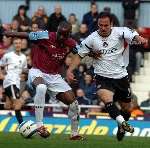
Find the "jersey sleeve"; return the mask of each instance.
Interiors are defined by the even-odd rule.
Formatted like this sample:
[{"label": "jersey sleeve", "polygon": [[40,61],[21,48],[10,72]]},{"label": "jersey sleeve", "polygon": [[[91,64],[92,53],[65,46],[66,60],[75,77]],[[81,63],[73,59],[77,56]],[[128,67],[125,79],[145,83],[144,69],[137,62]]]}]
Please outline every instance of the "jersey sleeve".
[{"label": "jersey sleeve", "polygon": [[81,57],[86,57],[84,56],[89,55],[87,54],[93,50],[92,46],[93,47],[92,43],[93,45],[93,40],[92,35],[93,34],[89,35],[86,39],[82,41],[80,45],[76,46],[78,53]]},{"label": "jersey sleeve", "polygon": [[30,32],[29,35],[29,39],[32,41],[34,41],[42,39],[49,39],[49,36],[48,31],[39,31],[35,32]]},{"label": "jersey sleeve", "polygon": [[122,29],[121,34],[126,41],[130,44],[135,36],[138,35],[139,35],[136,31],[126,27],[121,27]]}]

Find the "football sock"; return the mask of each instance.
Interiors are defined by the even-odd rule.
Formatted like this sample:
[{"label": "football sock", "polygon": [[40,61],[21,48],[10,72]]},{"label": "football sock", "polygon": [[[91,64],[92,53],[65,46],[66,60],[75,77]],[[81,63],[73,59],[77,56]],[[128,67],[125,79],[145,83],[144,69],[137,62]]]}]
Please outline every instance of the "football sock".
[{"label": "football sock", "polygon": [[37,126],[38,128],[42,126],[43,124],[43,114],[45,102],[45,96],[47,88],[45,84],[39,84],[36,88],[36,94],[34,98],[35,110],[35,114]]},{"label": "football sock", "polygon": [[105,107],[111,118],[112,118],[118,122],[120,124],[124,121],[125,121],[119,110],[116,105],[112,102],[108,102],[110,103],[107,103],[106,102]]},{"label": "football sock", "polygon": [[71,136],[75,136],[78,135],[78,131],[79,119],[79,112],[78,101],[76,100],[71,104],[69,106],[68,116],[71,121]]},{"label": "football sock", "polygon": [[20,110],[15,110],[15,115],[18,122],[20,125],[23,121],[23,118]]}]

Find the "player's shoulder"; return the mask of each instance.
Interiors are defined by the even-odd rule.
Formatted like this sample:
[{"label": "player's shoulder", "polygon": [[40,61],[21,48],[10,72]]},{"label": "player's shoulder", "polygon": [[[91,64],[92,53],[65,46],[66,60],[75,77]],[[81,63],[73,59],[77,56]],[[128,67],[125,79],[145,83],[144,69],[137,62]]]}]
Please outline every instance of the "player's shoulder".
[{"label": "player's shoulder", "polygon": [[97,37],[99,36],[98,31],[96,31],[92,32],[90,35],[89,34],[87,38],[92,40]]},{"label": "player's shoulder", "polygon": [[115,32],[119,32],[117,33],[128,31],[132,30],[131,29],[127,27],[112,27],[112,30]]},{"label": "player's shoulder", "polygon": [[11,51],[4,54],[5,57],[13,56],[14,55],[14,51]]},{"label": "player's shoulder", "polygon": [[112,27],[111,30],[112,28],[112,33],[113,37],[115,35],[119,36],[117,35],[121,36],[125,33],[123,32],[126,32],[128,28],[126,27]]},{"label": "player's shoulder", "polygon": [[71,48],[75,47],[77,43],[74,39],[70,37],[71,38],[68,38],[65,42],[66,45]]}]

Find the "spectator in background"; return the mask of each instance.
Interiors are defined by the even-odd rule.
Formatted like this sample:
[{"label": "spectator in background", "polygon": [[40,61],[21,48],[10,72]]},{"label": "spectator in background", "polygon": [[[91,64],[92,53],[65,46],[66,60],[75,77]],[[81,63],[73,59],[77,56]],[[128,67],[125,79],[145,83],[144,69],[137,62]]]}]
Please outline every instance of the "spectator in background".
[{"label": "spectator in background", "polygon": [[85,64],[80,64],[77,69],[74,70],[75,79],[76,79],[78,83],[82,83],[83,85],[84,81],[84,76],[86,73],[87,69]]},{"label": "spectator in background", "polygon": [[76,94],[79,105],[89,105],[90,103],[89,99],[87,98],[86,97],[84,92],[83,89],[79,89],[81,88],[77,89]]},{"label": "spectator in background", "polygon": [[22,47],[21,52],[26,55],[29,55],[30,53],[30,49],[28,44],[28,40],[26,39],[22,39],[21,45]]},{"label": "spectator in background", "polygon": [[88,27],[89,32],[91,33],[95,31],[95,29],[96,31],[98,27],[97,27],[98,13],[97,6],[95,2],[92,2],[91,5],[91,9],[88,13],[84,14],[83,18],[82,23],[87,25]]},{"label": "spectator in background", "polygon": [[106,12],[111,14],[112,19],[112,23],[114,27],[119,27],[120,25],[119,21],[116,15],[112,13],[111,12],[111,8],[109,7],[104,7],[103,12]]},{"label": "spectator in background", "polygon": [[43,6],[39,6],[37,10],[32,18],[32,23],[37,24],[38,24],[38,28],[42,30],[45,30],[47,26],[48,19],[48,15],[47,17],[45,10]]},{"label": "spectator in background", "polygon": [[72,34],[74,34],[79,31],[79,24],[75,14],[73,13],[72,12],[69,16],[68,21],[72,26]]},{"label": "spectator in background", "polygon": [[150,92],[149,90],[148,99],[142,102],[141,101],[140,107],[150,107]]},{"label": "spectator in background", "polygon": [[76,43],[80,44],[89,34],[89,32],[86,24],[81,24],[79,30],[79,32],[78,32],[71,36],[78,42]]},{"label": "spectator in background", "polygon": [[137,23],[139,15],[138,14],[140,4],[140,0],[123,0],[122,3],[122,5],[124,9],[124,26],[131,28],[137,28]]},{"label": "spectator in background", "polygon": [[11,31],[16,32],[20,31],[19,30],[19,22],[17,20],[13,20],[11,24]]},{"label": "spectator in background", "polygon": [[[78,97],[76,97],[79,104],[80,105],[90,105],[90,103],[89,99],[85,96],[85,91],[84,93],[83,89],[80,89],[80,88],[76,90],[76,96]],[[88,108],[81,108],[81,113],[85,113],[88,112]]]},{"label": "spectator in background", "polygon": [[31,31],[35,32],[40,30],[39,29],[38,24],[34,23],[32,23],[31,30]]},{"label": "spectator in background", "polygon": [[13,17],[13,20],[17,20],[19,23],[19,30],[22,31],[29,31],[30,29],[31,22],[30,18],[26,15],[26,6],[22,5],[20,5],[18,9],[18,13]]},{"label": "spectator in background", "polygon": [[88,99],[91,105],[92,104],[97,104],[96,100],[95,102],[96,98],[96,85],[94,81],[93,80],[93,76],[89,73],[91,72],[87,72],[84,77],[84,82],[83,83],[79,83],[79,87],[85,92],[85,95]]},{"label": "spectator in background", "polygon": [[66,19],[62,13],[62,9],[60,4],[58,4],[55,6],[54,13],[51,14],[48,19],[48,30],[51,32],[56,32],[59,24],[64,21],[66,21]]},{"label": "spectator in background", "polygon": [[7,53],[13,51],[14,49],[12,42],[12,37],[9,37],[3,36],[3,48],[5,49],[5,53]]}]

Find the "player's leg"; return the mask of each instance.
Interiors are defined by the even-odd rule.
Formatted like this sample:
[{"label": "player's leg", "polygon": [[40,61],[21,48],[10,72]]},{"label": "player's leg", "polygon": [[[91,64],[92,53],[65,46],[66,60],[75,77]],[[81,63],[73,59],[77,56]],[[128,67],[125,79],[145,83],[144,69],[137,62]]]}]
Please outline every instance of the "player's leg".
[{"label": "player's leg", "polygon": [[44,81],[42,72],[40,70],[36,69],[30,69],[28,77],[28,84],[33,86],[35,88],[36,92],[34,98],[35,112],[35,116],[38,130],[37,128],[37,130],[40,136],[44,137],[45,138],[49,136],[50,134],[47,130],[43,125],[43,116],[45,101],[45,95],[47,90],[47,86],[45,85],[45,81]]},{"label": "player's leg", "polygon": [[72,90],[69,90],[65,92],[58,93],[56,97],[65,104],[69,105],[68,116],[71,122],[71,133],[70,140],[81,140],[85,139],[83,137],[79,135],[78,131],[79,121],[79,117],[80,113],[79,109],[78,102],[75,98],[75,96]]},{"label": "player's leg", "polygon": [[15,111],[15,115],[18,122],[20,125],[23,121],[23,118],[20,110],[21,108],[20,106],[19,108],[19,103],[18,103],[18,108],[15,108],[15,106],[17,103],[14,102],[17,102],[17,98],[18,100],[20,96],[19,93],[19,89],[15,86],[17,85],[11,85],[6,88],[5,89],[5,93],[6,95],[12,103],[11,106],[11,108]]},{"label": "player's leg", "polygon": [[105,106],[105,107],[111,118],[112,118],[117,121],[118,124],[120,125],[124,123],[125,121],[124,117],[122,116],[120,111],[115,104],[113,100],[113,99],[115,92],[115,87],[114,89],[116,81],[114,83],[114,80],[112,79],[99,76],[96,77],[97,90],[97,94],[100,99],[104,102]]},{"label": "player's leg", "polygon": [[57,75],[49,77],[49,86],[50,84],[49,90],[53,92],[57,92],[56,98],[62,102],[67,105],[69,105],[69,107],[68,116],[71,121],[71,139],[74,140],[78,140],[82,139],[81,135],[80,137],[78,133],[79,117],[79,109],[77,100],[75,100],[75,96],[71,89],[71,87],[64,81],[60,75]]},{"label": "player's leg", "polygon": [[130,125],[127,122],[129,119],[131,115],[130,110],[131,112],[131,91],[129,82],[128,77],[126,77],[121,79],[120,79],[117,85],[116,84],[117,90],[117,92],[115,97],[117,98],[119,99],[117,99],[120,106],[120,110],[121,114],[124,118],[126,122],[124,122],[124,124],[120,125],[118,125],[117,137],[118,141],[121,141],[123,138],[125,134],[125,131],[130,131],[128,132],[132,133],[134,132],[134,128]]},{"label": "player's leg", "polygon": [[6,100],[4,106],[4,108],[8,110],[12,109],[12,105],[13,103],[11,99],[7,96],[6,95]]},{"label": "player's leg", "polygon": [[81,138],[81,136],[79,136],[78,131],[79,120],[79,116],[80,112],[79,111],[78,102],[75,98],[75,96],[73,92],[71,91],[73,90],[69,90],[65,92],[58,93],[56,97],[58,97],[56,98],[64,103],[64,104],[69,105],[68,116],[71,121],[71,139],[76,140],[76,138]]}]

